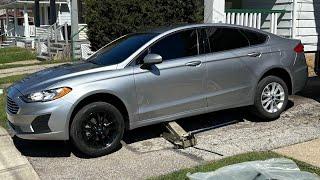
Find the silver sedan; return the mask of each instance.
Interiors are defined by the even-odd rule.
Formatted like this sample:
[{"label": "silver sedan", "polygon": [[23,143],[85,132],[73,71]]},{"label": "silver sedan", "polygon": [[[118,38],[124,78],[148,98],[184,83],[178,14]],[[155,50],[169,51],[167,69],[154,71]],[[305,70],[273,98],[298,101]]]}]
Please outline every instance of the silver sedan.
[{"label": "silver sedan", "polygon": [[265,119],[275,119],[284,111],[287,105],[289,95],[297,93],[304,87],[307,80],[307,68],[303,46],[299,40],[288,39],[254,29],[222,24],[199,24],[157,29],[145,32],[126,35],[115,40],[99,50],[87,60],[44,70],[31,75],[16,83],[8,89],[7,106],[7,115],[9,124],[18,137],[26,139],[43,140],[70,140],[82,152],[91,156],[100,156],[113,152],[119,144],[125,131],[144,126],[224,109],[248,106],[250,110],[260,118]]}]

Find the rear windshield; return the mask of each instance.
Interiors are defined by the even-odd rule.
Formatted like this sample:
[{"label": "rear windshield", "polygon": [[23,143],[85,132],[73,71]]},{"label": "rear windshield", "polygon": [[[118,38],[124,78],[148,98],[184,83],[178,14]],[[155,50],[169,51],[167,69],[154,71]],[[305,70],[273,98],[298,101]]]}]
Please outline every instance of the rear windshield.
[{"label": "rear windshield", "polygon": [[108,65],[112,65],[121,63],[137,50],[153,38],[159,34],[153,33],[136,33],[134,34],[130,34],[122,37],[113,42],[112,42],[101,49],[88,59],[88,61],[93,63],[96,64],[105,66]]}]

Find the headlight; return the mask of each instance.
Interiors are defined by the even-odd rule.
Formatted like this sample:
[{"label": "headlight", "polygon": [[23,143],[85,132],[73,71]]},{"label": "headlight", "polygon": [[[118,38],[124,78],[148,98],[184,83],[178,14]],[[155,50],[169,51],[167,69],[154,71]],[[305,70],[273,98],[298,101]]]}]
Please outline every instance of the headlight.
[{"label": "headlight", "polygon": [[29,103],[32,102],[43,102],[50,101],[61,98],[62,97],[69,93],[73,89],[66,87],[62,87],[64,88],[59,88],[55,89],[40,91],[41,92],[36,92],[23,96],[22,97],[23,100]]}]

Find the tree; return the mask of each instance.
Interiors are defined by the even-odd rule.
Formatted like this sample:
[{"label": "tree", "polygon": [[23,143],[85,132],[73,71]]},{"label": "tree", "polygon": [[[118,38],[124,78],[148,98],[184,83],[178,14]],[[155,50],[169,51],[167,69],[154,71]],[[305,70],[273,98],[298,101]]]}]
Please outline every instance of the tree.
[{"label": "tree", "polygon": [[203,0],[85,0],[86,9],[85,18],[88,25],[88,29],[87,34],[93,50],[98,49],[113,40],[123,35],[134,32],[141,31],[161,26],[166,26],[189,23],[198,23],[203,21]]}]

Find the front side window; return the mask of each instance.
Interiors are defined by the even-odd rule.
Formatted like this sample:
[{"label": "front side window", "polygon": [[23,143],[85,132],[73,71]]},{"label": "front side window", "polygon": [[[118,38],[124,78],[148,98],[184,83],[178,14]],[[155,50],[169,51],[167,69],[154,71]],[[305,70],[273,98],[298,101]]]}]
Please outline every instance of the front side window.
[{"label": "front side window", "polygon": [[137,34],[133,34],[127,35],[109,44],[101,49],[91,57],[87,60],[92,63],[105,66],[110,65],[118,64],[124,61],[125,60],[132,54],[149,41],[153,38],[159,34],[153,33],[135,33]]},{"label": "front side window", "polygon": [[249,46],[249,42],[247,38],[237,29],[220,27],[209,27],[211,28],[207,28],[207,34],[209,41],[211,52],[218,52],[223,51],[236,49],[240,48],[247,47]]},{"label": "front side window", "polygon": [[197,32],[196,30],[187,30],[181,32],[175,33],[166,37],[162,39],[156,43],[149,49],[149,53],[157,54],[161,55],[164,61],[174,59],[192,56],[198,55],[199,54],[199,50]]}]

